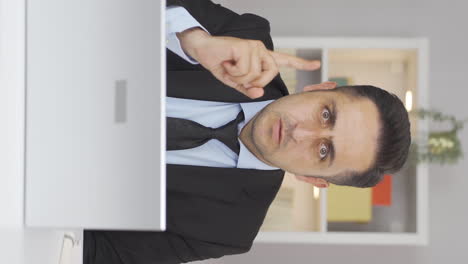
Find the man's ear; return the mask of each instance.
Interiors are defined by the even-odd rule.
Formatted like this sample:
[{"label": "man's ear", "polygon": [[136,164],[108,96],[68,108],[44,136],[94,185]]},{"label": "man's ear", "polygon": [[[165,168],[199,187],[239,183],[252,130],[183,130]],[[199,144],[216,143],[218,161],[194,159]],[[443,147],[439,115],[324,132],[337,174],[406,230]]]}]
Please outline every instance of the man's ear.
[{"label": "man's ear", "polygon": [[318,90],[327,90],[336,88],[337,84],[336,82],[332,82],[328,81],[329,82],[324,82],[319,84],[309,85],[304,87],[303,90],[304,92]]},{"label": "man's ear", "polygon": [[319,188],[326,188],[329,186],[329,182],[321,178],[313,177],[311,176],[295,175],[296,179],[302,181],[312,184],[316,187]]}]

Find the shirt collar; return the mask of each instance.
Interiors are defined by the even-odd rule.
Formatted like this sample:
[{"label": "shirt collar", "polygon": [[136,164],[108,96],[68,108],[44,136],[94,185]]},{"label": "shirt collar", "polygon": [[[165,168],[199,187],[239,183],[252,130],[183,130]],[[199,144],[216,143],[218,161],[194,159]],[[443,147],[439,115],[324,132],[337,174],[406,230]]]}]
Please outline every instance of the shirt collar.
[{"label": "shirt collar", "polygon": [[[238,159],[237,168],[251,169],[268,170],[275,170],[279,168],[273,167],[266,164],[260,160],[252,153],[246,147],[239,138],[240,146],[240,150]],[[269,104],[275,100],[266,100],[268,101],[255,102],[243,103],[239,103],[244,113],[244,117],[245,117],[244,121],[239,124],[239,134],[243,127],[260,111]]]}]

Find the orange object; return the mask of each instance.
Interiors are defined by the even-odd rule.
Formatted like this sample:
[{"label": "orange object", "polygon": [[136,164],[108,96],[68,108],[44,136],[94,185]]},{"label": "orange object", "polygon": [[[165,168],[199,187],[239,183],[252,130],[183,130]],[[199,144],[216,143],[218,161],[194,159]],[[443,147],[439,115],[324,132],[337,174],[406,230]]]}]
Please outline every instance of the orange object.
[{"label": "orange object", "polygon": [[383,179],[379,184],[372,188],[372,203],[373,205],[382,206],[391,206],[392,202],[392,175],[384,175]]}]

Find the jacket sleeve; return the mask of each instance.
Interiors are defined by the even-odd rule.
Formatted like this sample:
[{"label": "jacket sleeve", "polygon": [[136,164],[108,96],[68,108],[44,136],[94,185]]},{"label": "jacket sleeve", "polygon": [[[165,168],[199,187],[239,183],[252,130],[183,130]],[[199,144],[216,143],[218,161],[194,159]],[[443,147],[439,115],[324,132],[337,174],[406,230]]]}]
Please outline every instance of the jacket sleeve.
[{"label": "jacket sleeve", "polygon": [[[224,7],[219,4],[214,3],[209,0],[167,0],[167,6],[179,6],[183,7],[202,25],[213,35],[219,35],[223,34],[230,24],[234,23],[243,16],[236,13]],[[258,26],[257,24],[252,26]]]},{"label": "jacket sleeve", "polygon": [[225,255],[236,254],[246,253],[250,248],[241,248],[216,244],[188,238],[169,232],[154,232],[122,231],[102,231],[86,230],[84,233],[84,247],[83,264],[144,264],[148,263],[155,264],[175,264],[201,260],[211,258],[218,258]]}]

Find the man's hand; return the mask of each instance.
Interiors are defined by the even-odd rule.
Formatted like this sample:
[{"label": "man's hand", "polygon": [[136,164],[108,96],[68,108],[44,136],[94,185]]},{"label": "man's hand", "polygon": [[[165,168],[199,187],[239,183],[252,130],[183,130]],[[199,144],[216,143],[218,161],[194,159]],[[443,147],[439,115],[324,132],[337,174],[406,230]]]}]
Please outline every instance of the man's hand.
[{"label": "man's hand", "polygon": [[193,28],[178,34],[183,50],[190,56],[196,60],[204,67],[210,71],[217,79],[251,98],[256,98],[261,97],[264,93],[263,89],[278,73],[278,67],[283,66],[290,67],[301,70],[316,70],[320,68],[320,62],[315,60],[311,61],[303,59],[290,55],[275,52],[267,50],[262,42],[255,40],[248,40],[231,37],[215,37],[198,28]]}]

